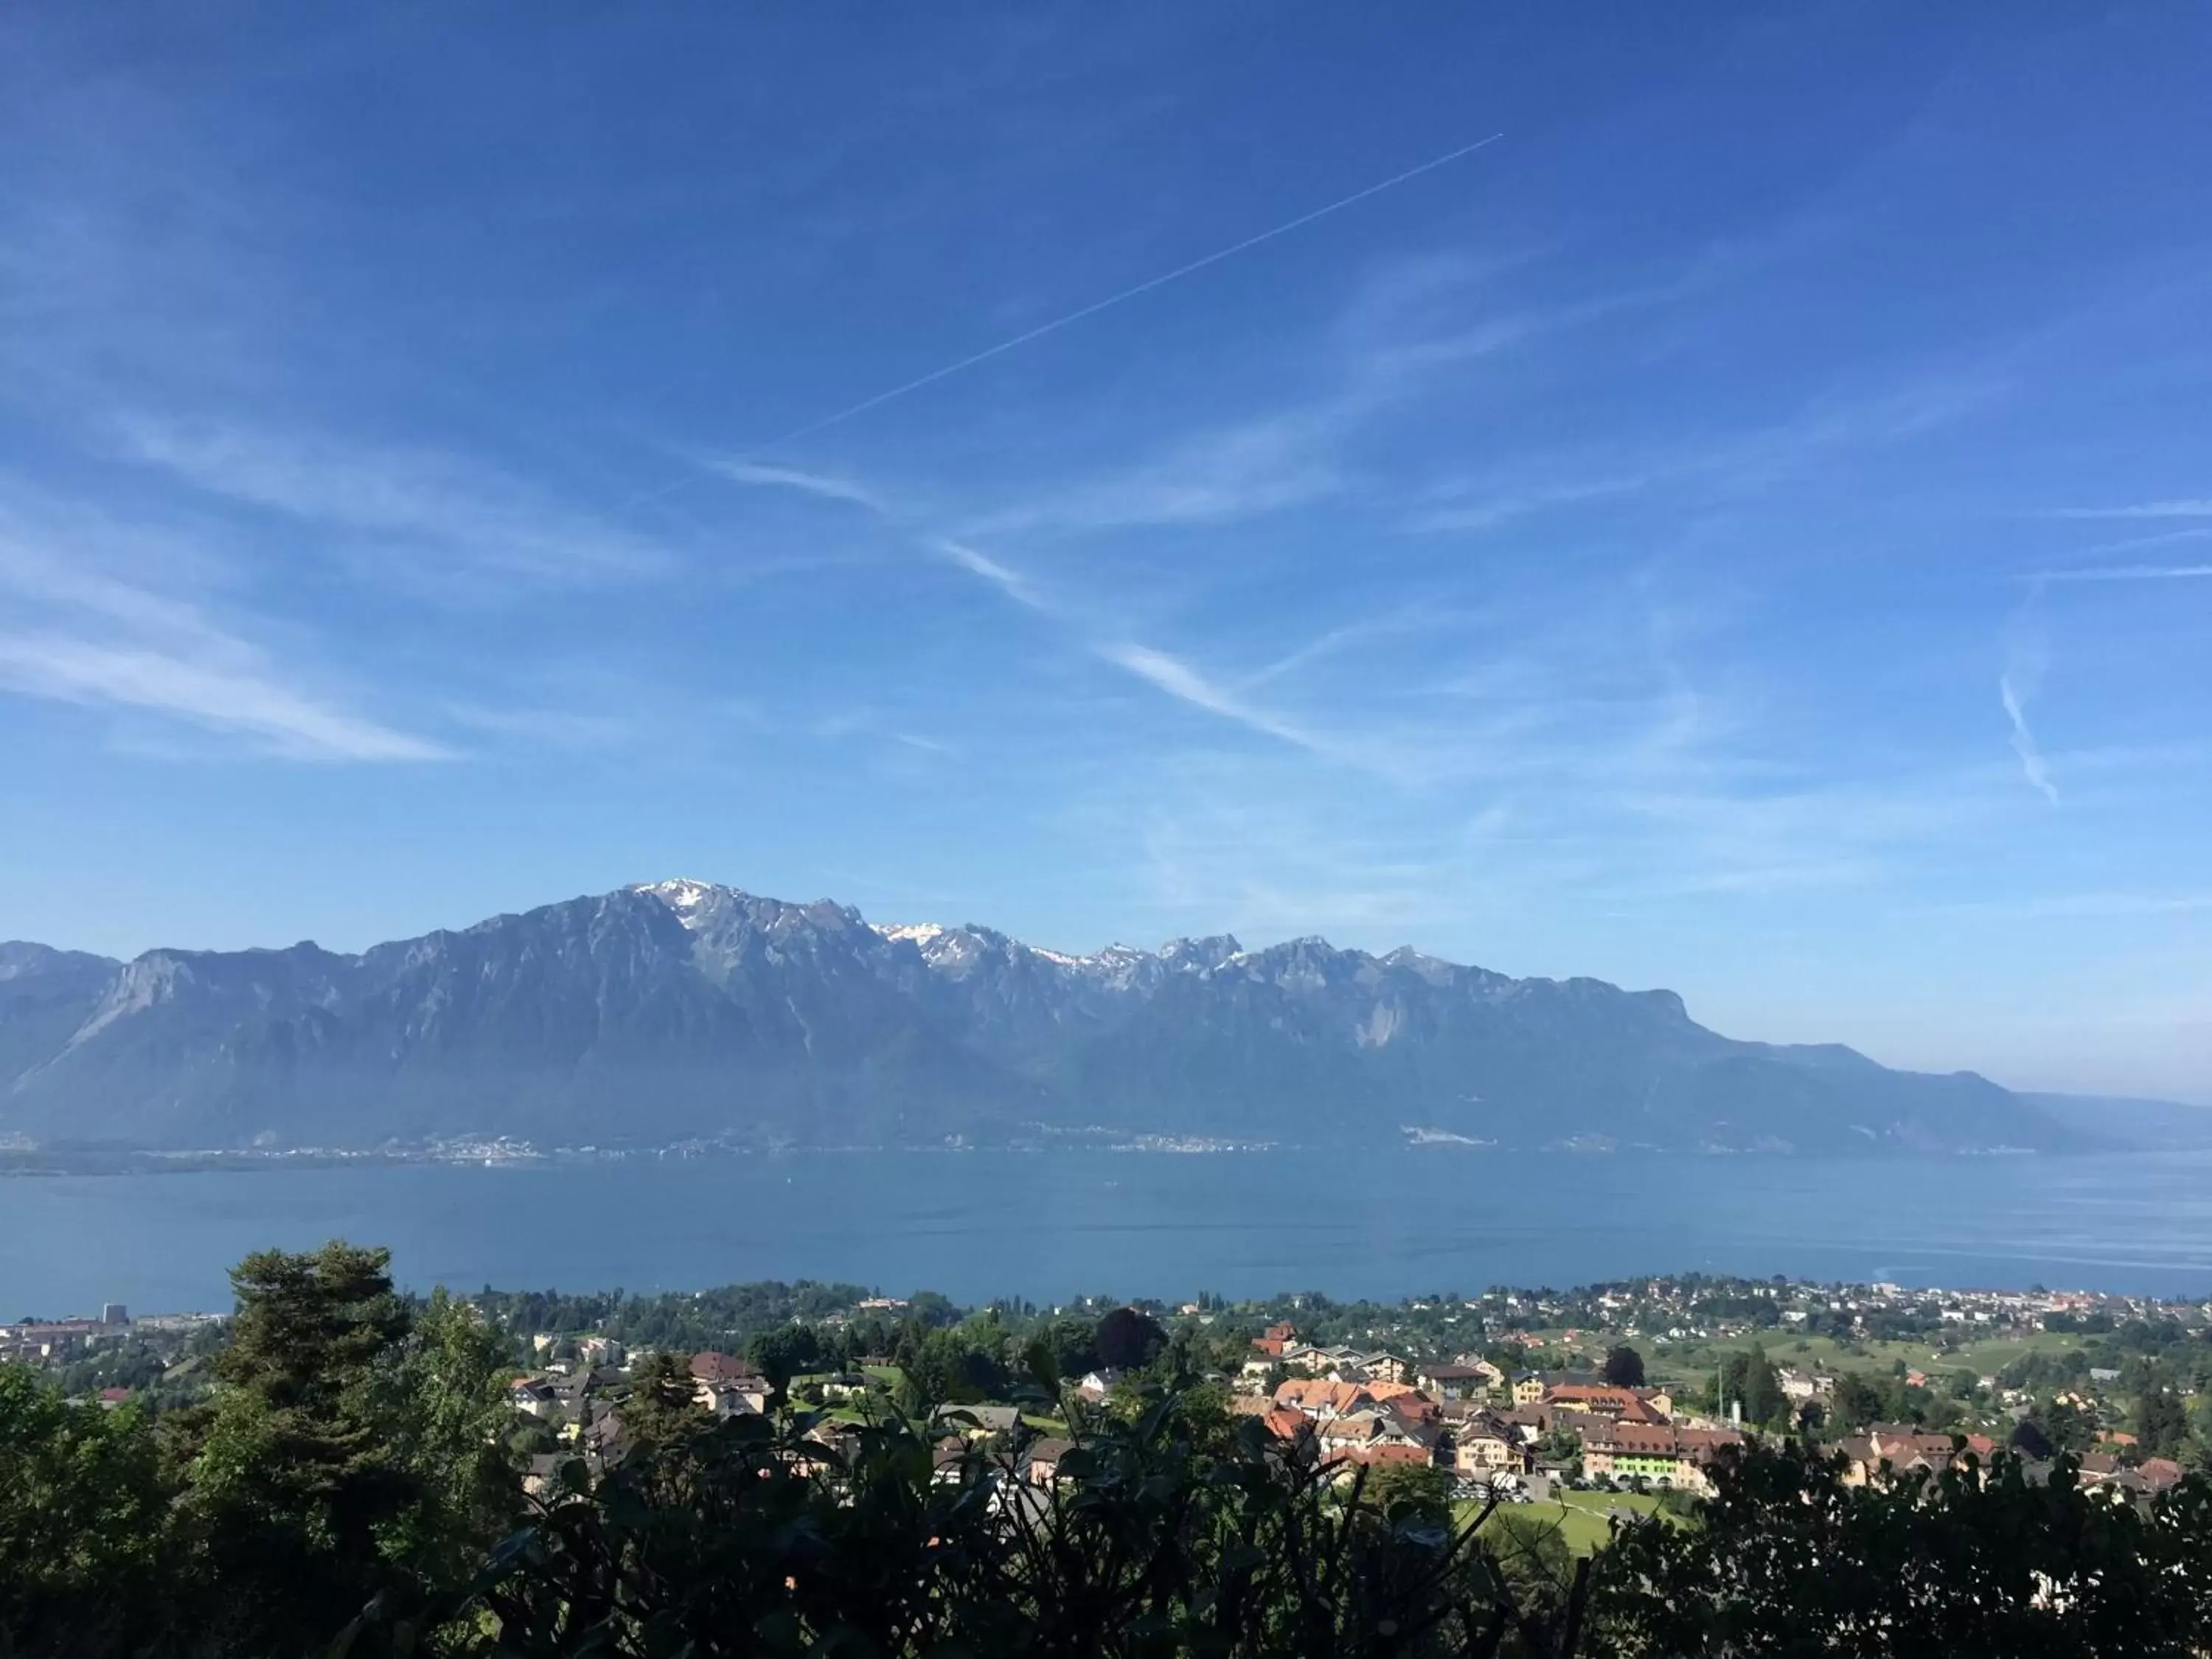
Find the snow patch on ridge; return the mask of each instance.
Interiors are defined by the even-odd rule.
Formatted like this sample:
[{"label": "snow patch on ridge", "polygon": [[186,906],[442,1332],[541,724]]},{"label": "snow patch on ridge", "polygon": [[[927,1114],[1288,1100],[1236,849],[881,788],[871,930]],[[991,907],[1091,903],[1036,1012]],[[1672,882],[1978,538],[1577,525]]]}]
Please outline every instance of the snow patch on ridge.
[{"label": "snow patch on ridge", "polygon": [[731,891],[716,884],[690,878],[674,878],[652,883],[635,884],[629,890],[654,896],[668,906],[687,928],[696,929],[706,923],[719,901]]}]

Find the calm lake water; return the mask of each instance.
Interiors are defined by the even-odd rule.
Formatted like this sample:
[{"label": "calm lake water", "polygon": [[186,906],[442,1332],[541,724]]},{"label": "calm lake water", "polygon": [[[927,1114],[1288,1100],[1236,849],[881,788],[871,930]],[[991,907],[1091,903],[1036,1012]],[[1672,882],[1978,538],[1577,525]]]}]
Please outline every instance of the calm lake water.
[{"label": "calm lake water", "polygon": [[1199,1155],[851,1153],[500,1168],[432,1166],[0,1179],[0,1317],[92,1311],[106,1300],[154,1312],[227,1307],[226,1267],[256,1247],[304,1247],[332,1237],[388,1244],[408,1285],[693,1288],[744,1279],[805,1277],[854,1280],[896,1294],[926,1286],[970,1303],[1006,1294],[1052,1302],[1083,1291],[1180,1297],[1206,1290],[1235,1296],[1294,1289],[1386,1298],[1504,1284],[1562,1285],[1646,1272],[1698,1270],[1968,1286],[2092,1287],[2174,1295],[2212,1295],[2212,1153],[2117,1158],[1813,1162],[1779,1158],[1518,1154],[1393,1147],[1372,1152]]}]

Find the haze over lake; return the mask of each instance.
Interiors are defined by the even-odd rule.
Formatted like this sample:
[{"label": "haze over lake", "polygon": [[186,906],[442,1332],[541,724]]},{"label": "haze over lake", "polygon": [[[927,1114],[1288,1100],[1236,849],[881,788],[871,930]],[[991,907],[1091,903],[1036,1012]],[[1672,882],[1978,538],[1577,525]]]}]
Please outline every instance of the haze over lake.
[{"label": "haze over lake", "polygon": [[2127,1157],[1807,1160],[1775,1158],[1491,1153],[1395,1147],[1240,1154],[849,1153],[510,1166],[415,1165],[0,1179],[0,1315],[64,1315],[121,1300],[141,1312],[227,1307],[228,1265],[261,1246],[303,1247],[334,1236],[390,1245],[406,1285],[672,1289],[769,1278],[852,1279],[897,1295],[926,1286],[970,1303],[1013,1294],[1050,1302],[1085,1291],[1176,1298],[1205,1290],[1234,1297],[1296,1290],[1388,1298],[1503,1284],[1559,1285],[1648,1273],[1702,1271],[1962,1286],[2082,1286],[2167,1295],[2212,1295],[2212,1152]]}]

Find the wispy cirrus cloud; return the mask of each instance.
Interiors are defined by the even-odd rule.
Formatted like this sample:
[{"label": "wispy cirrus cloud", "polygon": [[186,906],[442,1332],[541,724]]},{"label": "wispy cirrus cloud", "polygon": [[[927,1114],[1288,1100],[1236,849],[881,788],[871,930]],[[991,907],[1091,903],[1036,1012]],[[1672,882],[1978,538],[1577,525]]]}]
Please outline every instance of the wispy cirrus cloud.
[{"label": "wispy cirrus cloud", "polygon": [[2053,805],[2059,804],[2060,793],[2026,714],[2029,704],[2039,690],[2049,665],[2049,645],[2039,610],[2041,589],[2038,586],[2014,617],[2007,629],[2006,660],[1998,682],[2000,701],[2010,727],[2010,742],[2026,781]]},{"label": "wispy cirrus cloud", "polygon": [[1056,614],[1056,608],[1029,578],[997,559],[963,542],[945,538],[931,544],[938,556],[957,568],[985,581],[1024,608],[1044,615]]},{"label": "wispy cirrus cloud", "polygon": [[117,445],[125,458],[158,471],[204,495],[276,514],[320,530],[394,574],[428,586],[491,594],[518,586],[570,587],[657,579],[674,573],[678,562],[665,545],[623,531],[481,463],[457,455],[277,434],[259,427],[139,416],[116,422]]},{"label": "wispy cirrus cloud", "polygon": [[1172,697],[1236,724],[1316,753],[1332,753],[1330,744],[1291,722],[1253,706],[1234,692],[1217,684],[1185,660],[1152,647],[1126,641],[1097,644],[1092,648],[1101,659],[1123,669]]},{"label": "wispy cirrus cloud", "polygon": [[1468,480],[1441,486],[1431,492],[1438,505],[1408,514],[1402,527],[1418,532],[1474,533],[1489,531],[1513,520],[1550,511],[1634,493],[1651,483],[1653,474],[1638,472],[1608,476],[1596,476],[1563,483],[1483,487]]},{"label": "wispy cirrus cloud", "polygon": [[150,647],[108,645],[58,635],[0,635],[0,685],[33,696],[75,703],[142,710],[183,720],[216,732],[246,737],[265,752],[294,759],[360,762],[431,761],[453,758],[451,749],[310,699],[263,672],[190,660]]},{"label": "wispy cirrus cloud", "polygon": [[1429,485],[1398,526],[1413,532],[1483,534],[1530,516],[1667,489],[1702,499],[1726,499],[1769,493],[1796,483],[1838,456],[1916,439],[1961,419],[1997,398],[2002,385],[1992,376],[1968,372],[1934,377],[1879,392],[1817,396],[1792,414],[1767,424],[1715,432],[1695,441],[1675,437],[1644,441],[1615,453],[1541,455]]},{"label": "wispy cirrus cloud", "polygon": [[1355,453],[1379,426],[1437,392],[1464,390],[1469,373],[1483,361],[1530,349],[1540,342],[1679,297],[1678,286],[1639,289],[1509,312],[1491,307],[1486,289],[1496,265],[1489,262],[1422,258],[1387,264],[1370,275],[1346,306],[1331,337],[1304,364],[1304,389],[1288,396],[1272,387],[1260,412],[1208,421],[1153,442],[1151,454],[1036,490],[963,520],[963,532],[977,536],[1030,532],[1077,536],[1141,527],[1225,525],[1360,494],[1368,483]]},{"label": "wispy cirrus cloud", "polygon": [[[28,697],[167,718],[246,744],[251,751],[291,759],[368,762],[434,761],[454,757],[448,745],[352,711],[196,597],[156,586],[154,577],[211,576],[212,563],[173,535],[50,504],[26,510],[28,492],[18,492],[15,506],[0,514],[0,688]],[[118,548],[139,566],[114,566]]]},{"label": "wispy cirrus cloud", "polygon": [[2061,569],[2039,574],[2035,580],[2040,582],[2081,583],[2152,581],[2212,578],[2212,564],[2184,566],[2153,566],[2141,565],[2094,568]]},{"label": "wispy cirrus cloud", "polygon": [[861,507],[881,518],[892,516],[882,496],[848,477],[835,474],[739,459],[726,459],[705,462],[709,470],[727,481],[748,487],[787,489],[824,501],[844,502]]},{"label": "wispy cirrus cloud", "polygon": [[[1261,734],[1319,752],[1325,747],[1319,739],[1292,723],[1260,709],[1184,660],[1152,647],[1123,639],[1103,638],[1098,625],[1049,593],[1032,577],[957,536],[923,538],[917,544],[936,558],[983,582],[1026,611],[1079,630],[1085,637],[1085,648],[1095,658],[1133,675],[1167,696]],[[884,494],[847,476],[744,462],[720,464],[717,470],[734,482],[751,487],[788,489],[827,501],[854,504],[892,525],[905,521],[906,513]],[[933,739],[915,738],[909,745],[935,753],[939,747]]]},{"label": "wispy cirrus cloud", "polygon": [[1285,511],[1334,495],[1346,488],[1347,478],[1327,453],[1332,430],[1346,411],[1322,406],[1268,415],[1216,428],[1176,441],[1164,453],[1129,468],[1066,483],[1048,494],[981,513],[963,525],[963,535],[991,536],[1042,532],[1077,535],[1131,528],[1221,524]]}]

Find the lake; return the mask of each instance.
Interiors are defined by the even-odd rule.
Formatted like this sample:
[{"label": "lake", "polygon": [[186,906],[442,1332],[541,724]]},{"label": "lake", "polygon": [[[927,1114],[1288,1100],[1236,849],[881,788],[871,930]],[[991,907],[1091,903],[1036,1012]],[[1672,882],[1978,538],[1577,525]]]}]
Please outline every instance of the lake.
[{"label": "lake", "polygon": [[798,1277],[859,1281],[895,1295],[926,1286],[969,1304],[1016,1294],[1046,1303],[1083,1292],[1180,1298],[1206,1290],[1233,1297],[1293,1290],[1389,1298],[1502,1284],[1565,1285],[1644,1273],[1690,1271],[1969,1286],[2087,1288],[2212,1297],[2212,1155],[1814,1161],[1776,1158],[1510,1153],[1392,1147],[1258,1153],[833,1153],[492,1167],[421,1165],[0,1178],[0,1317],[71,1315],[119,1300],[140,1312],[227,1308],[226,1267],[257,1247],[303,1248],[332,1237],[389,1245],[406,1285],[660,1289]]}]

